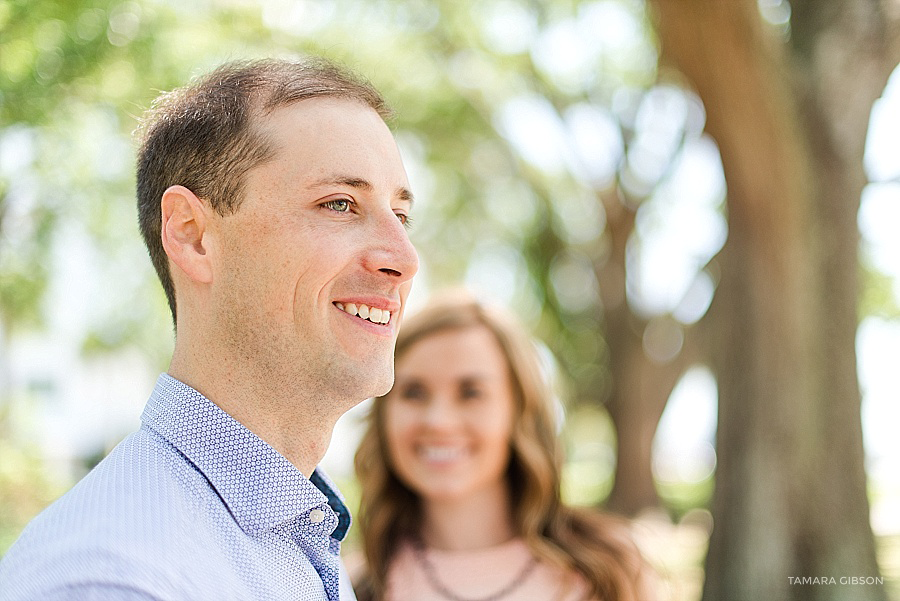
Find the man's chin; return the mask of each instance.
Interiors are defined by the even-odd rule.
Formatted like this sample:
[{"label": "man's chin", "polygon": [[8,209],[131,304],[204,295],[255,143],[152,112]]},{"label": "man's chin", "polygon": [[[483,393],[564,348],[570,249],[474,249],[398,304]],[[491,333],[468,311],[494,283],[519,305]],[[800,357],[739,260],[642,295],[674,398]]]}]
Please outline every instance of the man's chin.
[{"label": "man's chin", "polygon": [[373,378],[372,393],[366,396],[366,398],[378,397],[386,395],[391,389],[394,383],[394,377],[393,362],[391,362],[390,368],[384,371],[381,376],[377,381]]},{"label": "man's chin", "polygon": [[351,374],[347,374],[344,380],[346,387],[345,392],[351,396],[354,402],[360,402],[366,399],[384,395],[392,388],[394,380],[393,358],[389,362],[378,364],[359,365]]}]

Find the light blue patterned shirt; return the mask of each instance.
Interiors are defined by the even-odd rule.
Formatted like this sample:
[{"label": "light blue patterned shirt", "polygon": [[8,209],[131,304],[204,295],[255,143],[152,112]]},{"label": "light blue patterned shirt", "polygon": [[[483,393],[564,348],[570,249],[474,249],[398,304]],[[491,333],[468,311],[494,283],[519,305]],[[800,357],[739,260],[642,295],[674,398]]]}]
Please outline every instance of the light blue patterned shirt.
[{"label": "light blue patterned shirt", "polygon": [[355,600],[339,558],[340,543],[350,525],[350,516],[333,484],[317,469],[308,480],[287,459],[197,391],[164,373],[159,379],[142,415],[142,427],[119,444],[88,476],[30,523],[0,563],[0,600],[122,599],[159,600]]}]

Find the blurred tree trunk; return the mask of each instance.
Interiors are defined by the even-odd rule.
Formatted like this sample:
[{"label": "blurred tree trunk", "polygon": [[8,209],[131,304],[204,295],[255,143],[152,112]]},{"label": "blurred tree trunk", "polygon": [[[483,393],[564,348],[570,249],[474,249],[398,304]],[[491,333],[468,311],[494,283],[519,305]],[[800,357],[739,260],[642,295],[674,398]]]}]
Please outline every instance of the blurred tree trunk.
[{"label": "blurred tree trunk", "polygon": [[[878,574],[867,498],[855,349],[859,265],[857,212],[865,177],[862,160],[869,113],[897,62],[897,15],[888,13],[888,3],[875,0],[792,0],[789,38],[761,19],[757,0],[651,0],[664,59],[684,74],[702,98],[707,111],[707,129],[719,144],[728,188],[729,238],[720,256],[722,277],[711,312],[714,365],[719,384],[718,463],[713,510],[715,525],[708,553],[704,600],[845,599],[851,591],[847,587],[790,585],[789,577],[874,576]],[[853,599],[885,599],[881,586],[853,587]]]},{"label": "blurred tree trunk", "polygon": [[[626,515],[634,515],[645,509],[658,507],[660,503],[652,471],[652,444],[661,416],[677,382],[696,357],[689,339],[676,356],[666,363],[656,363],[644,352],[643,337],[650,320],[636,315],[626,300],[626,247],[634,229],[636,209],[625,206],[614,191],[601,197],[607,217],[607,234],[610,240],[610,252],[603,262],[595,266],[601,292],[605,326],[603,334],[610,352],[610,370],[611,388],[606,406],[616,431],[616,464],[613,488],[605,504],[607,509]],[[673,320],[669,320],[671,327],[682,328]]]}]

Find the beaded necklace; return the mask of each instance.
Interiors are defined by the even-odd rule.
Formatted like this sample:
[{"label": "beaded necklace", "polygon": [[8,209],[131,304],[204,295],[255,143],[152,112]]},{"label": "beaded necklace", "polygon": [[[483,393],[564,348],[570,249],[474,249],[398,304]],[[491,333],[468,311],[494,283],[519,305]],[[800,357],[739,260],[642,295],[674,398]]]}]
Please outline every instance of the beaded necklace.
[{"label": "beaded necklace", "polygon": [[440,579],[437,575],[435,567],[427,557],[427,549],[421,540],[417,539],[412,541],[414,549],[414,556],[421,566],[430,586],[441,595],[451,601],[497,601],[508,595],[521,586],[538,564],[538,559],[532,556],[515,577],[498,591],[487,596],[474,598],[463,597],[450,590]]}]

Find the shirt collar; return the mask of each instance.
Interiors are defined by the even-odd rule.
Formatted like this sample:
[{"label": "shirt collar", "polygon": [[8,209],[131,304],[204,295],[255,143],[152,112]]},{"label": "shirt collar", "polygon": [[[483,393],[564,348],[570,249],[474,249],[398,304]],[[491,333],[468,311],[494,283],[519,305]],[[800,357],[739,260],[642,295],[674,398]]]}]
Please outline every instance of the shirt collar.
[{"label": "shirt collar", "polygon": [[[243,531],[252,536],[284,523],[313,508],[328,504],[339,514],[339,531],[345,520],[340,518],[343,513],[349,526],[349,515],[338,493],[329,480],[316,472],[308,479],[282,455],[239,422],[193,388],[164,373],[159,378],[142,415],[143,423],[166,439],[203,474],[222,499]],[[344,526],[340,537],[347,532]]]}]

